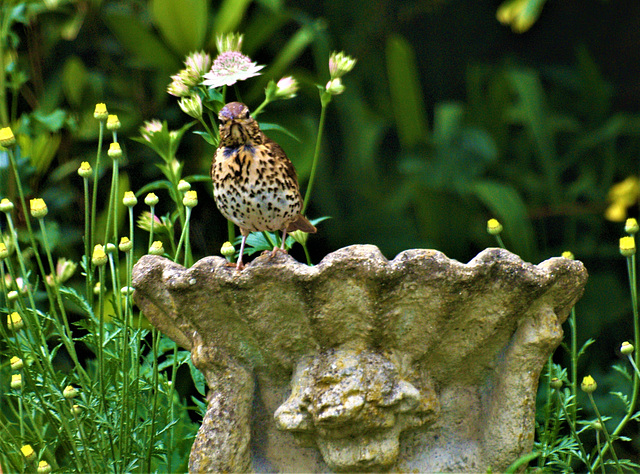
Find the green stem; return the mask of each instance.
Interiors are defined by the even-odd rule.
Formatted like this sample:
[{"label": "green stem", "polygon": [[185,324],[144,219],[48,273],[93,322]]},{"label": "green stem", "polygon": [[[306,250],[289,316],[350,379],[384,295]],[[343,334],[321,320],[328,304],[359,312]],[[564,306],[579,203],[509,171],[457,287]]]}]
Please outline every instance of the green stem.
[{"label": "green stem", "polygon": [[150,207],[151,223],[150,229],[149,240],[148,249],[150,248],[152,243],[153,243],[154,234],[155,216],[155,205],[151,205]]},{"label": "green stem", "polygon": [[[610,436],[594,400],[591,392],[588,392],[587,394],[601,427],[606,440],[605,446],[601,451],[599,448],[600,456],[604,456],[605,451],[608,446],[609,448],[613,459],[615,463],[617,472],[620,474],[622,474],[622,470],[618,460],[618,458],[614,448],[612,444],[614,435]],[[604,464],[602,462],[602,467]]]},{"label": "green stem", "polygon": [[576,403],[577,397],[577,366],[578,362],[577,347],[577,334],[576,317],[575,306],[571,311],[569,322],[571,337],[571,377],[570,386],[571,394],[573,398],[573,402],[570,408],[571,418],[572,422],[575,424],[577,419]]},{"label": "green stem", "polygon": [[328,105],[331,101],[331,94],[323,90],[320,92],[321,104],[321,110],[317,135],[311,171],[301,212],[304,215],[308,206],[316,175],[320,152],[326,117],[326,110]]},{"label": "green stem", "polygon": [[[183,227],[176,251],[174,255],[174,262],[178,261],[180,251],[185,240],[185,236],[189,233],[189,224],[192,208],[190,207],[186,207],[186,219],[185,223]],[[186,266],[187,255],[185,251],[185,264]]]},{"label": "green stem", "polygon": [[229,220],[227,221],[228,233],[228,241],[232,244],[234,244],[235,238],[235,227],[234,223]]},{"label": "green stem", "polygon": [[83,178],[84,198],[84,209],[85,231],[84,236],[85,258],[85,269],[86,273],[85,284],[86,284],[85,289],[87,300],[91,301],[90,295],[92,295],[93,275],[91,271],[91,253],[90,228],[91,224],[90,219],[90,208],[89,185],[88,178]]},{"label": "green stem", "polygon": [[[90,250],[94,248],[96,243],[95,239],[96,231],[97,204],[98,180],[101,157],[101,153],[103,141],[105,122],[104,120],[99,120],[99,127],[98,146],[96,154],[96,162],[94,170],[93,191],[92,195],[91,216]],[[92,282],[91,287],[93,289],[94,277],[93,272],[90,272]],[[93,290],[88,295],[91,302],[93,299]]]}]

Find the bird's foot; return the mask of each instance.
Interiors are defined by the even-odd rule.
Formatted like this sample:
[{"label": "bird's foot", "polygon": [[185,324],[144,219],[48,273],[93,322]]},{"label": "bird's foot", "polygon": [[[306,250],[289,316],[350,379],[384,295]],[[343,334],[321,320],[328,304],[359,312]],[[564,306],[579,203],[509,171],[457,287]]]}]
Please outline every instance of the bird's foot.
[{"label": "bird's foot", "polygon": [[271,252],[270,255],[272,256],[269,258],[273,258],[278,252],[281,252],[286,255],[289,253],[284,249],[280,247],[276,246]]}]

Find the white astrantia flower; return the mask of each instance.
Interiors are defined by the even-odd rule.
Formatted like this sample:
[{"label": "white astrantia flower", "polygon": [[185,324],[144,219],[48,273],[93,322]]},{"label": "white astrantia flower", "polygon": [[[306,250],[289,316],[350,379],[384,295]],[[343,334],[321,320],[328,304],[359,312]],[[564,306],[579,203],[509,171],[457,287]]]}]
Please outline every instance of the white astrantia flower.
[{"label": "white astrantia flower", "polygon": [[210,72],[204,75],[205,80],[201,83],[211,88],[217,88],[225,85],[230,86],[237,82],[262,74],[258,72],[266,66],[258,65],[245,55],[237,51],[227,51],[220,54],[214,61]]}]

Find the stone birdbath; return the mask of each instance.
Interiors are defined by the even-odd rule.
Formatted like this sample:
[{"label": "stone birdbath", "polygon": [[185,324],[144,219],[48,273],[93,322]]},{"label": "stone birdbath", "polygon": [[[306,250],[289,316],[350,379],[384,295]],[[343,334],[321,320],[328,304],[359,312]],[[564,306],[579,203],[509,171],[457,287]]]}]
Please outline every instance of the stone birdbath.
[{"label": "stone birdbath", "polygon": [[188,269],[159,256],[143,256],[133,269],[134,299],[149,320],[178,344],[191,351],[193,362],[204,374],[208,385],[208,407],[190,454],[189,472],[328,472],[335,471],[472,472],[501,471],[533,447],[535,400],[541,367],[562,340],[562,324],[583,291],[588,276],[582,262],[556,257],[535,266],[502,249],[487,249],[465,265],[433,250],[407,250],[389,262],[374,245],[354,245],[329,254],[317,266],[309,267],[284,254],[260,256],[239,273],[220,257],[205,257]]}]

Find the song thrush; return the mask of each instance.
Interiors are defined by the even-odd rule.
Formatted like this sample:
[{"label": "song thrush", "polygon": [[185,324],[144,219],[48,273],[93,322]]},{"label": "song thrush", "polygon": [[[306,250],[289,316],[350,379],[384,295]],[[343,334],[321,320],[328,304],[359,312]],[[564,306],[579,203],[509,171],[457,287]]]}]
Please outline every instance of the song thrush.
[{"label": "song thrush", "polygon": [[[236,268],[240,270],[243,266],[242,260],[246,239],[250,232],[259,231],[283,231],[280,250],[284,250],[284,246],[287,232],[298,230],[309,233],[315,233],[316,229],[300,212],[303,205],[295,170],[293,165],[279,145],[264,135],[255,119],[251,117],[247,106],[238,102],[232,102],[225,105],[219,113],[220,127],[220,142],[215,154],[211,169],[211,176],[213,181],[215,202],[222,214],[240,228],[242,239],[239,256]],[[273,250],[273,256],[279,249],[276,245]]]}]

